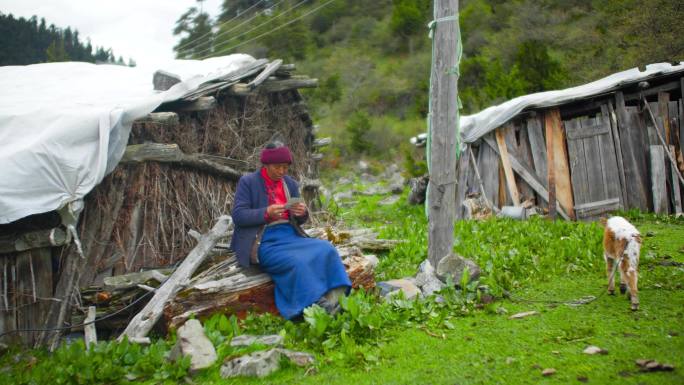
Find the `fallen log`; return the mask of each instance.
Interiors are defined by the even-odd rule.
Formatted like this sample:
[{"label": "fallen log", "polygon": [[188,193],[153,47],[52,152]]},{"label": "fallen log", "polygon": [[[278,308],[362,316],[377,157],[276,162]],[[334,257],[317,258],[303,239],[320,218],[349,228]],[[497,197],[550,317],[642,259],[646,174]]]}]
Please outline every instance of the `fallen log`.
[{"label": "fallen log", "polygon": [[[164,318],[167,330],[176,329],[191,317],[202,319],[207,318],[216,313],[223,313],[229,315],[235,314],[239,318],[244,318],[248,312],[279,314],[274,301],[274,286],[269,276],[256,269],[245,269],[238,266],[236,259],[232,258],[214,267],[211,273],[201,275],[193,279],[186,288],[178,293],[174,300],[168,302],[164,308]],[[372,289],[375,285],[374,275],[372,263],[361,255],[352,255],[343,260],[347,272],[354,288]]]},{"label": "fallen log", "polygon": [[229,228],[232,224],[232,219],[228,216],[221,216],[215,225],[208,233],[204,234],[198,244],[189,254],[183,262],[165,282],[157,290],[154,296],[144,308],[132,320],[119,338],[120,341],[125,335],[129,338],[140,338],[145,337],[162,315],[165,304],[171,299],[173,299],[176,294],[191,277],[197,268],[212,250],[219,239],[225,236]]}]

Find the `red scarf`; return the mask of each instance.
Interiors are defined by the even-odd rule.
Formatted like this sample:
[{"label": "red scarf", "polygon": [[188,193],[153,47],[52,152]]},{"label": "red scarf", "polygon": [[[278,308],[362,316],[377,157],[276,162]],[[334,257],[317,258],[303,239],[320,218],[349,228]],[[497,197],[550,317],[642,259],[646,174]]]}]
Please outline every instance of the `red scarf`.
[{"label": "red scarf", "polygon": [[[279,204],[286,204],[287,200],[284,189],[283,184],[283,180],[273,181],[268,175],[266,168],[265,167],[261,169],[261,175],[265,183],[266,188],[266,192],[268,199],[268,205]],[[283,219],[287,220],[289,217],[289,213],[286,209],[281,216],[277,218],[269,217],[267,214],[265,215],[267,222],[271,222],[277,220]]]}]

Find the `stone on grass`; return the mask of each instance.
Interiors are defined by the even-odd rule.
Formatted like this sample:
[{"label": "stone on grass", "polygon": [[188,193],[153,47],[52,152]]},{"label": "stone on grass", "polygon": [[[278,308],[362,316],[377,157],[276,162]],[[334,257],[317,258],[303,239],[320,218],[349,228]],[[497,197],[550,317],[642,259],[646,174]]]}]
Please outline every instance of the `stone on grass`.
[{"label": "stone on grass", "polygon": [[399,173],[394,173],[390,178],[388,182],[388,184],[390,191],[394,194],[401,194],[403,191],[405,183],[405,178]]},{"label": "stone on grass", "polygon": [[314,358],[310,353],[299,352],[281,348],[274,348],[266,351],[260,351],[226,361],[223,365],[220,370],[221,377],[226,378],[240,376],[263,377],[268,375],[276,371],[280,368],[281,357],[285,357],[293,364],[301,367],[310,365],[314,363]]},{"label": "stone on grass", "polygon": [[363,254],[362,256],[367,260],[372,268],[376,268],[379,263],[379,260],[377,256],[373,254]]},{"label": "stone on grass", "polygon": [[547,368],[542,371],[542,375],[546,377],[553,375],[556,373],[556,369],[552,368]]},{"label": "stone on grass", "polygon": [[599,347],[595,346],[591,345],[593,346],[589,346],[583,350],[583,353],[590,355],[601,354],[606,354],[609,352],[608,351]]},{"label": "stone on grass", "polygon": [[419,266],[418,272],[415,278],[415,282],[418,287],[421,288],[423,295],[427,296],[432,294],[435,292],[442,290],[445,286],[443,282],[439,280],[435,274],[434,269],[428,259],[425,259]]},{"label": "stone on grass", "polygon": [[248,346],[254,344],[260,344],[270,346],[281,346],[284,340],[283,336],[276,334],[271,335],[264,335],[260,336],[254,335],[240,335],[236,336],[231,340],[230,345],[235,347],[240,346]]},{"label": "stone on grass", "polygon": [[350,191],[341,191],[343,192],[338,192],[334,194],[333,198],[337,201],[345,199],[349,199],[353,198],[353,193]]},{"label": "stone on grass", "polygon": [[219,371],[222,378],[241,376],[264,377],[278,370],[280,366],[281,352],[275,349],[264,351],[260,351],[232,359],[224,363]]},{"label": "stone on grass", "polygon": [[171,352],[170,358],[175,361],[180,356],[190,356],[191,361],[190,370],[192,372],[209,367],[217,360],[217,355],[214,346],[204,333],[204,329],[199,321],[195,319],[190,319],[182,326],[177,330],[177,342]]},{"label": "stone on grass", "polygon": [[469,274],[469,282],[479,278],[480,274],[480,267],[473,261],[456,254],[450,254],[439,261],[435,271],[436,275],[442,282],[446,282],[448,276],[451,276],[454,284],[459,284],[464,271],[467,267]]},{"label": "stone on grass", "polygon": [[311,354],[303,352],[294,351],[286,349],[277,349],[281,354],[288,358],[290,362],[297,366],[303,367],[310,365],[314,363],[314,358]]},{"label": "stone on grass", "polygon": [[381,290],[381,295],[383,295],[387,298],[391,297],[403,292],[405,299],[413,299],[419,296],[421,293],[420,289],[413,283],[411,279],[405,278],[404,279],[400,279],[385,281],[378,284]]}]

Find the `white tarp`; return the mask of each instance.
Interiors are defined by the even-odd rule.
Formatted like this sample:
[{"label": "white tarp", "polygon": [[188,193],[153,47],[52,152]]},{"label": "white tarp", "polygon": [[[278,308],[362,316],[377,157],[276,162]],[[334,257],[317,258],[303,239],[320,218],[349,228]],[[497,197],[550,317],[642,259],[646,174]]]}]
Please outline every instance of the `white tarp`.
[{"label": "white tarp", "polygon": [[[80,200],[100,182],[106,174],[112,171],[123,155],[133,121],[148,114],[164,102],[177,100],[207,81],[217,78],[255,61],[251,56],[239,54],[198,61],[174,61],[160,68],[151,69],[72,62],[0,67],[0,224],[11,222],[29,215],[55,210],[71,202]],[[153,90],[152,77],[157,69],[180,75],[182,82],[163,92]]]},{"label": "white tarp", "polygon": [[579,86],[561,90],[542,92],[518,97],[498,105],[490,107],[476,114],[461,117],[460,122],[463,142],[471,143],[505,123],[526,108],[537,107],[548,107],[565,103],[604,93],[612,90],[623,84],[638,82],[658,75],[684,71],[684,61],[677,65],[672,65],[668,63],[660,63],[648,65],[645,71],[640,71],[636,68],[613,74],[599,80]]}]

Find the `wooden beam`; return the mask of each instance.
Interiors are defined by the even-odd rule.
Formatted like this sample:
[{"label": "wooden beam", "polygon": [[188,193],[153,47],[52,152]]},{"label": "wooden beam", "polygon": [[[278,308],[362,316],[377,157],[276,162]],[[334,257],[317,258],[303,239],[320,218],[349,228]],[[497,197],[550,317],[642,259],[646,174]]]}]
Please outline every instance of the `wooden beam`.
[{"label": "wooden beam", "polygon": [[[544,186],[542,182],[539,178],[533,171],[529,169],[515,157],[509,154],[510,167],[524,180],[528,183],[533,190],[545,201],[550,203],[550,193]],[[498,145],[490,138],[484,136],[485,143],[497,153],[498,153]],[[570,220],[570,218],[563,208],[562,208],[556,200],[555,208],[565,220]]]},{"label": "wooden beam", "polygon": [[508,190],[514,206],[520,206],[520,199],[519,194],[513,173],[511,167],[507,148],[504,137],[504,133],[502,128],[497,128],[495,134],[498,150],[503,167],[506,179]]},{"label": "wooden beam", "polygon": [[236,168],[245,169],[247,166],[245,162],[225,157],[197,153],[191,154],[187,154],[180,150],[179,146],[175,144],[146,143],[127,146],[123,157],[120,163],[125,164],[139,163],[151,161],[163,163],[176,164],[181,166],[193,168],[227,177],[237,181],[244,173],[235,169]]},{"label": "wooden beam", "polygon": [[209,254],[220,238],[224,237],[232,225],[232,221],[231,217],[225,215],[220,217],[212,229],[207,233],[203,235],[199,243],[188,255],[181,264],[174,272],[157,290],[154,296],[147,304],[132,320],[119,338],[120,341],[124,336],[131,338],[139,338],[146,337],[147,334],[162,315],[165,304],[170,300],[174,298],[175,294],[189,281],[195,271]]},{"label": "wooden beam", "polygon": [[51,228],[53,229],[40,230],[17,235],[13,234],[5,235],[0,237],[0,254],[5,253],[11,253],[23,251],[30,249],[64,245],[67,241],[67,235],[65,231],[60,228]]},{"label": "wooden beam", "polygon": [[624,101],[641,100],[642,96],[646,97],[658,94],[659,93],[667,91],[672,91],[676,90],[680,85],[680,80],[675,80],[666,83],[643,90],[640,90],[636,92],[624,94]]},{"label": "wooden beam", "polygon": [[158,112],[154,113],[150,113],[144,117],[135,120],[134,123],[153,123],[172,126],[177,126],[179,123],[179,119],[178,115],[174,112]]},{"label": "wooden beam", "polygon": [[304,88],[314,88],[318,86],[318,79],[305,77],[293,77],[286,79],[269,79],[265,81],[258,88],[251,88],[248,84],[242,83],[238,83],[233,85],[228,88],[228,93],[235,96],[247,96],[252,95],[258,92],[271,93],[280,92]]},{"label": "wooden beam", "polygon": [[247,85],[248,88],[253,89],[260,85],[272,75],[276,72],[283,62],[280,58],[267,65],[261,73],[250,82]]},{"label": "wooden beam", "polygon": [[432,32],[433,46],[433,57],[430,80],[431,79],[429,115],[430,133],[430,178],[428,194],[428,257],[433,266],[437,266],[439,261],[452,253],[454,238],[454,224],[456,209],[456,166],[458,153],[456,128],[458,123],[458,94],[457,90],[458,70],[457,58],[455,54],[458,50],[458,0],[434,0],[434,19],[443,21],[434,23]]},{"label": "wooden beam", "polygon": [[600,201],[587,203],[575,206],[574,209],[576,214],[578,218],[587,219],[592,219],[598,216],[606,213],[612,211],[619,209],[620,203],[618,198],[609,199]]},{"label": "wooden beam", "polygon": [[176,107],[174,111],[183,112],[194,112],[207,111],[212,109],[217,106],[217,102],[215,98],[210,96],[204,96],[196,99],[196,100],[189,102],[185,102]]},{"label": "wooden beam", "polygon": [[546,146],[547,162],[547,178],[548,192],[549,214],[550,218],[555,219],[556,217],[556,193],[555,170],[555,163],[553,145],[554,139],[553,141],[554,130],[552,129],[554,119],[552,116],[552,110],[545,113]]}]

